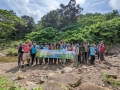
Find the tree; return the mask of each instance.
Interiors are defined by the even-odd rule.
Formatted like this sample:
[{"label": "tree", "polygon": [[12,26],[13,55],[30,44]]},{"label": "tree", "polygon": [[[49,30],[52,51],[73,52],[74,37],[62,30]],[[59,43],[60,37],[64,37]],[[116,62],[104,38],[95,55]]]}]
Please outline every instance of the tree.
[{"label": "tree", "polygon": [[59,28],[64,27],[65,25],[69,25],[68,24],[77,22],[78,18],[78,17],[83,9],[83,7],[82,9],[78,3],[76,6],[76,0],[70,0],[68,4],[66,6],[62,4],[60,4],[60,9],[58,9],[58,12],[60,17],[60,21]]},{"label": "tree", "polygon": [[1,38],[4,38],[6,40],[10,38],[11,37],[11,33],[12,33],[16,30],[15,26],[17,22],[18,23],[19,22],[21,26],[23,23],[23,21],[18,17],[16,15],[13,11],[9,11],[0,9],[0,34]]},{"label": "tree", "polygon": [[58,26],[58,20],[59,22],[58,17],[58,12],[55,10],[53,10],[48,13],[46,14],[48,15],[44,15],[41,19],[41,22],[39,23],[42,23],[43,27],[46,27],[44,28],[49,27],[57,28]]}]

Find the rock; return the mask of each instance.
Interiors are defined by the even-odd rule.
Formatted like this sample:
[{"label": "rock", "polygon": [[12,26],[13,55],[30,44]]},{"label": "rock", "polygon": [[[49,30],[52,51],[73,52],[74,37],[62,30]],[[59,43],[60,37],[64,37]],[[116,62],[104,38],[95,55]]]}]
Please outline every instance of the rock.
[{"label": "rock", "polygon": [[87,69],[88,67],[84,65],[82,67],[83,69]]},{"label": "rock", "polygon": [[24,79],[24,75],[20,74],[19,76],[18,74],[18,80]]},{"label": "rock", "polygon": [[46,76],[50,77],[56,74],[54,73],[50,73]]},{"label": "rock", "polygon": [[120,54],[116,55],[119,57],[120,57]]},{"label": "rock", "polygon": [[66,73],[69,73],[73,71],[74,70],[70,67],[65,67],[65,69],[64,67],[62,71]]},{"label": "rock", "polygon": [[98,86],[87,82],[83,82],[79,87],[79,89],[77,90],[109,90],[109,89]]},{"label": "rock", "polygon": [[113,55],[111,56],[113,57],[117,57],[117,54]]},{"label": "rock", "polygon": [[55,81],[51,80],[50,81],[42,85],[43,89],[44,90],[63,90]]},{"label": "rock", "polygon": [[104,64],[102,64],[100,65],[102,69],[106,69],[108,67]]},{"label": "rock", "polygon": [[26,81],[26,86],[35,85],[33,82]]},{"label": "rock", "polygon": [[48,76],[44,75],[42,76],[41,76],[40,80],[40,84],[48,81]]},{"label": "rock", "polygon": [[79,86],[79,85],[81,82],[81,77],[76,76],[73,74],[69,73],[65,73],[63,74],[57,74],[49,78],[49,80],[53,80],[57,83],[59,83],[66,86],[69,85],[73,87]]},{"label": "rock", "polygon": [[108,56],[108,58],[112,58],[112,56]]}]

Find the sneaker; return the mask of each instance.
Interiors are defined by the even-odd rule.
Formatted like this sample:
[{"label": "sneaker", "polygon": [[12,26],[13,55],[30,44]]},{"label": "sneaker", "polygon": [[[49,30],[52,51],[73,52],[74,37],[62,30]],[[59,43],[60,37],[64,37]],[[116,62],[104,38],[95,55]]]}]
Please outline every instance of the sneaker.
[{"label": "sneaker", "polygon": [[30,64],[27,64],[28,67]]},{"label": "sneaker", "polygon": [[24,68],[24,65],[22,65],[21,68]]}]

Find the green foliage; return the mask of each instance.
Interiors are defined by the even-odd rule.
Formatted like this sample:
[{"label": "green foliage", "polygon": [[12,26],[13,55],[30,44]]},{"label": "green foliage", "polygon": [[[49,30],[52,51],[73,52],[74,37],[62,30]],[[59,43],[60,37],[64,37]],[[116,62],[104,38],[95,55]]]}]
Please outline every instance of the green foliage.
[{"label": "green foliage", "polygon": [[8,55],[12,55],[16,56],[18,54],[17,50],[16,50],[12,48],[8,49],[7,53]]},{"label": "green foliage", "polygon": [[103,80],[105,84],[109,84],[115,87],[120,87],[120,81],[117,80],[112,77],[112,75],[110,78],[109,74],[104,73],[103,76]]},{"label": "green foliage", "polygon": [[[13,11],[9,11],[0,9],[0,43],[2,48],[5,45],[3,44],[2,43],[15,40],[25,40],[29,39],[31,41],[35,41],[40,42],[40,41],[49,43],[53,42],[57,42],[62,39],[63,41],[68,42],[72,42],[76,43],[84,41],[85,40],[90,42],[88,43],[93,43],[98,44],[98,42],[102,40],[103,41],[107,44],[113,44],[120,43],[120,16],[117,10],[114,10],[105,14],[97,13],[91,13],[81,14],[82,9],[83,10],[80,6],[81,5],[76,5],[76,1],[74,0],[70,0],[68,4],[66,5],[60,4],[60,8],[56,9],[58,10],[53,10],[49,12],[41,18],[41,20],[36,24],[34,23],[34,19],[31,17],[25,15],[20,17],[16,16],[16,15]],[[11,46],[14,47],[14,44]],[[6,47],[7,44],[5,44]]]},{"label": "green foliage", "polygon": [[[0,90],[21,90],[23,88],[19,85],[18,85],[14,80],[11,84],[5,77],[0,76]],[[39,88],[34,88],[31,90],[42,90],[42,86],[37,87]],[[27,90],[25,87],[24,90]]]},{"label": "green foliage", "polygon": [[31,39],[29,40],[40,42],[40,41],[49,43],[50,42],[54,42],[57,34],[57,32],[54,28],[50,27],[46,27],[48,28],[45,28],[39,31],[30,33],[26,35],[26,39]]},{"label": "green foliage", "polygon": [[6,78],[0,76],[0,90],[21,90],[21,86],[17,85],[15,82],[11,83],[6,80]]}]

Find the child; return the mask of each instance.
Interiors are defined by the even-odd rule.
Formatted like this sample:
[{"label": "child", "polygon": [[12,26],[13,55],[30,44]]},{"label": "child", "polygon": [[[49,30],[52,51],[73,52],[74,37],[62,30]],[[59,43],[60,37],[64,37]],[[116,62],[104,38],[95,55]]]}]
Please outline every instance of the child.
[{"label": "child", "polygon": [[95,48],[93,44],[92,44],[90,48],[90,52],[91,58],[90,62],[93,66],[94,65],[95,57]]}]

